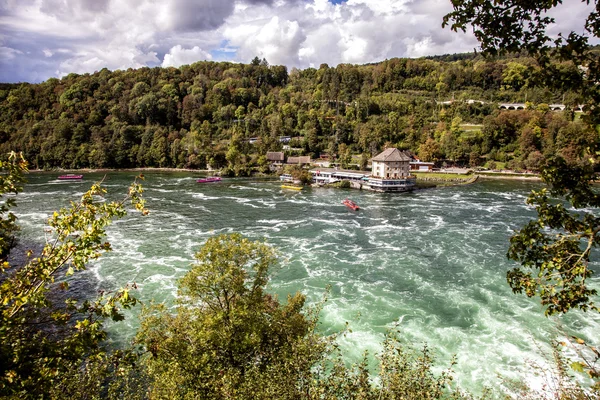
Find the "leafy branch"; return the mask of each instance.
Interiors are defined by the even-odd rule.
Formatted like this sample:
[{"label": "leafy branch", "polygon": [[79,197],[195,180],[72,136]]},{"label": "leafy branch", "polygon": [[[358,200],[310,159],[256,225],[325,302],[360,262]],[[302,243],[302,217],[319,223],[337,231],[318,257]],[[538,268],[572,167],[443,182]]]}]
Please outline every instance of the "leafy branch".
[{"label": "leafy branch", "polygon": [[[22,191],[23,185],[25,181],[23,173],[27,172],[27,164],[20,153],[11,152],[8,157],[8,160],[0,160],[0,199],[7,193],[15,195]],[[17,204],[14,198],[6,198],[0,208],[0,262],[3,262],[0,266],[0,273],[8,266],[5,261],[8,254],[14,242],[14,234],[19,228],[16,224],[17,217],[9,210]]]},{"label": "leafy branch", "polygon": [[97,299],[80,302],[76,299],[68,297],[62,307],[52,303],[58,291],[66,291],[69,287],[68,277],[77,271],[85,270],[88,263],[112,248],[106,237],[106,227],[115,219],[127,215],[127,203],[144,215],[148,213],[142,195],[143,189],[136,178],[123,199],[110,202],[96,201],[107,193],[101,182],[95,183],[78,201],[54,213],[48,220],[49,232],[46,243],[37,257],[29,250],[26,264],[12,270],[6,262],[2,271],[2,281],[0,288],[0,394],[42,393],[47,389],[46,385],[59,379],[60,373],[75,368],[85,360],[104,356],[100,344],[106,337],[106,333],[102,328],[102,321],[107,318],[117,321],[124,319],[121,310],[134,306],[138,301],[129,293],[136,286],[127,286],[114,292],[102,292]]}]

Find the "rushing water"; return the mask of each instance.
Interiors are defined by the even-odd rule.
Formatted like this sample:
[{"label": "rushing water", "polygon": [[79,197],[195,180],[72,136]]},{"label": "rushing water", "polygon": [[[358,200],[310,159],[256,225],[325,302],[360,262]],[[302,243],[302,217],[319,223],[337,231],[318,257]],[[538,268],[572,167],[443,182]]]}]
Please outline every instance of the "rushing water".
[{"label": "rushing water", "polygon": [[[340,339],[350,359],[358,359],[366,349],[372,354],[378,353],[386,329],[397,325],[406,341],[418,347],[427,342],[447,366],[453,354],[457,356],[456,377],[461,387],[478,393],[484,385],[497,386],[500,374],[508,378],[521,377],[539,384],[526,364],[528,360],[544,365],[550,354],[549,341],[559,336],[557,325],[591,339],[598,339],[600,320],[597,315],[574,312],[560,319],[547,319],[536,301],[512,294],[506,282],[506,271],[515,265],[505,257],[510,235],[535,215],[525,203],[526,195],[540,184],[514,181],[480,181],[473,185],[449,187],[404,194],[385,194],[343,189],[311,188],[296,193],[282,190],[278,182],[243,179],[233,179],[214,184],[197,184],[192,173],[148,173],[144,183],[150,216],[144,217],[133,213],[108,228],[114,251],[93,264],[87,273],[87,280],[100,289],[116,288],[134,281],[138,286],[137,296],[144,300],[171,301],[176,293],[176,281],[187,271],[195,253],[208,237],[221,233],[238,232],[253,239],[265,239],[281,253],[282,263],[273,275],[269,288],[283,299],[290,293],[302,291],[312,303],[321,299],[327,285],[331,285],[331,295],[323,310],[322,325],[324,333],[340,330],[349,322],[352,331]],[[19,195],[17,213],[26,239],[44,241],[44,223],[51,212],[78,198],[101,174],[86,174],[84,182],[60,182],[51,174],[30,174],[24,193]],[[122,195],[136,174],[120,172],[107,174],[105,184],[112,198]],[[138,322],[133,314],[124,322],[110,326],[112,338],[123,341],[132,337]],[[363,208],[357,212],[351,211],[340,203],[349,196]]]}]

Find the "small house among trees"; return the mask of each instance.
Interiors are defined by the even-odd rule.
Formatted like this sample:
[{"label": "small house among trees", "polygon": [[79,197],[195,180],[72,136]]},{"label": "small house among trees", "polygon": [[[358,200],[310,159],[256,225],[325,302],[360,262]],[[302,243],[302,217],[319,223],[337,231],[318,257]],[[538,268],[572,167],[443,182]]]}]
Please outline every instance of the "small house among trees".
[{"label": "small house among trees", "polygon": [[417,157],[413,155],[411,155],[411,160],[409,163],[411,172],[412,171],[432,171],[434,167],[434,162],[426,162],[421,160]]},{"label": "small house among trees", "polygon": [[267,160],[270,165],[270,168],[273,170],[280,169],[284,162],[285,158],[284,153],[282,152],[267,152],[266,157]]},{"label": "small house among trees", "polygon": [[311,160],[310,161],[310,156],[291,156],[293,157],[288,157],[287,164],[294,165],[301,165],[299,166],[310,164]]}]

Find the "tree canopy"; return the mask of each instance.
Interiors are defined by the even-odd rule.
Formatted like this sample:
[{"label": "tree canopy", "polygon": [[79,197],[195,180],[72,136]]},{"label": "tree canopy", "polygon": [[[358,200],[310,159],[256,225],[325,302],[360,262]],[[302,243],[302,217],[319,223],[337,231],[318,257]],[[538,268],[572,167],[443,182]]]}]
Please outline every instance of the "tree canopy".
[{"label": "tree canopy", "polygon": [[[533,56],[540,67],[538,84],[545,83],[555,87],[566,87],[580,94],[582,100],[586,103],[584,120],[592,134],[586,142],[580,162],[575,165],[561,152],[548,156],[542,175],[545,182],[549,184],[551,194],[562,196],[576,209],[600,207],[600,199],[591,186],[595,176],[600,132],[598,114],[593,111],[600,95],[598,87],[598,53],[589,46],[589,38],[599,37],[600,20],[598,8],[590,12],[585,22],[585,34],[572,32],[551,37],[547,27],[555,21],[546,13],[563,2],[557,1],[509,1],[498,3],[473,1],[453,1],[454,11],[444,17],[444,24],[450,24],[453,30],[467,30],[467,24],[471,26],[484,51],[490,54],[525,51]],[[547,314],[563,313],[573,308],[600,311],[593,301],[598,292],[586,283],[593,273],[589,265],[591,250],[600,244],[599,230],[600,220],[592,213],[581,211],[574,214],[561,203],[552,203],[545,190],[531,194],[528,203],[535,206],[538,213],[538,219],[531,222],[512,238],[509,257],[520,262],[525,269],[539,272],[525,272],[519,267],[508,273],[508,281],[515,292],[540,297]],[[575,66],[568,71],[550,64],[550,56]]]},{"label": "tree canopy", "polygon": [[[599,52],[590,46],[590,39],[600,37],[600,9],[597,1],[583,0],[587,4],[596,4],[584,21],[584,33],[570,32],[551,36],[549,26],[556,21],[546,13],[562,4],[560,0],[486,2],[477,0],[453,0],[454,11],[444,17],[444,24],[455,30],[465,30],[470,25],[484,52],[491,54],[525,52],[533,57],[539,68],[532,80],[533,84],[541,84],[554,88],[565,88],[577,93],[585,104],[583,120],[591,134],[578,164],[572,163],[565,154],[560,152],[548,157],[542,168],[542,178],[550,188],[532,192],[527,201],[531,205],[535,206],[538,216],[536,220],[531,221],[511,238],[508,256],[522,264],[507,273],[508,282],[515,293],[523,293],[530,297],[539,297],[547,315],[566,313],[573,309],[600,313],[600,308],[596,303],[598,291],[589,284],[594,272],[591,262],[592,250],[600,245],[600,222],[597,211],[600,206],[600,196],[592,185],[596,179],[600,140],[600,116],[596,111],[600,97]],[[585,369],[595,381],[597,390],[600,384],[600,372],[596,364],[600,355],[594,347],[590,345],[590,357],[574,364],[581,370]],[[577,339],[578,344],[588,346],[583,340]],[[550,60],[560,60],[558,64]]]},{"label": "tree canopy", "polygon": [[303,314],[305,297],[299,293],[289,297],[285,306],[265,291],[269,276],[269,270],[276,261],[274,250],[263,243],[251,241],[236,234],[211,237],[196,255],[197,262],[180,281],[177,308],[174,314],[163,306],[146,309],[138,339],[149,350],[148,365],[154,380],[151,390],[152,396],[168,398],[184,398],[191,395],[203,398],[297,398],[308,391],[311,367],[321,356],[326,342],[315,333],[315,320]]},{"label": "tree canopy", "polygon": [[[557,151],[574,160],[581,158],[588,143],[589,127],[579,127],[577,109],[584,102],[581,89],[591,85],[538,86],[540,70],[551,68],[564,72],[565,82],[582,76],[573,65],[553,56],[546,66],[538,63],[532,54],[510,54],[493,59],[478,55],[450,58],[392,59],[369,65],[344,64],[299,70],[258,62],[246,65],[223,62],[200,62],[175,68],[145,68],[123,71],[102,70],[92,74],[74,74],[37,84],[0,84],[0,151],[21,151],[34,169],[162,167],[223,169],[226,174],[242,176],[265,169],[261,159],[268,151],[285,151],[290,155],[306,155],[316,158],[322,153],[338,154],[345,165],[355,155],[374,156],[389,145],[408,150],[424,158],[432,146],[424,144],[433,139],[439,147],[438,160],[460,165],[484,166],[491,161],[500,169],[537,169],[540,160]],[[499,103],[526,103],[534,105],[527,110],[502,110]],[[468,130],[451,130],[454,119],[470,126]],[[547,105],[564,102],[569,109],[565,112],[556,111]],[[519,146],[535,127],[537,137],[526,146]],[[442,145],[445,136],[457,144],[452,146]],[[291,138],[285,149],[283,138]]]},{"label": "tree canopy", "polygon": [[[135,305],[136,299],[130,295],[130,288],[126,287],[111,293],[103,293],[97,298],[75,298],[68,290],[70,285],[68,277],[86,268],[86,264],[112,248],[105,240],[105,228],[114,219],[126,214],[125,203],[129,199],[140,212],[145,213],[142,189],[138,183],[133,183],[123,201],[96,202],[93,197],[103,195],[105,191],[100,184],[95,184],[75,203],[54,213],[48,222],[48,240],[39,253],[29,250],[25,265],[12,265],[5,260],[0,269],[0,396],[18,398],[47,396],[65,381],[65,376],[89,363],[96,363],[106,359],[106,353],[103,343],[107,335],[101,324],[106,318],[118,321],[124,319],[121,310]],[[8,191],[19,192],[26,166],[21,157],[13,153],[7,161],[2,161],[2,167],[7,169],[7,174],[2,177],[1,195]],[[11,234],[11,230],[4,229],[1,233],[3,241]],[[125,358],[121,353],[114,353],[115,360]],[[105,365],[105,374],[110,370],[111,362]],[[7,221],[12,222],[15,218],[9,216]]]}]

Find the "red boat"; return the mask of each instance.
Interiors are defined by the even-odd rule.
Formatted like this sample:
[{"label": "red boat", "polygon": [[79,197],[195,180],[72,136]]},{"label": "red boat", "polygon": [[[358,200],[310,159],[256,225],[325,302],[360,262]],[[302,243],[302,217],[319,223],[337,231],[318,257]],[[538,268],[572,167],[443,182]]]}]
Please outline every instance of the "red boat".
[{"label": "red boat", "polygon": [[58,179],[61,180],[79,180],[83,179],[83,175],[68,174],[66,175],[62,175],[58,176]]},{"label": "red boat", "polygon": [[347,199],[346,199],[342,201],[342,205],[343,204],[355,211],[359,210],[360,208],[356,203],[351,200]]},{"label": "red boat", "polygon": [[220,177],[207,177],[205,178],[201,178],[197,179],[197,183],[205,183],[218,182],[222,181]]}]

